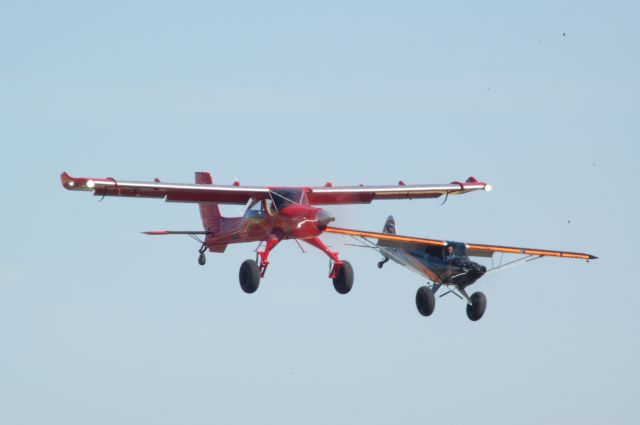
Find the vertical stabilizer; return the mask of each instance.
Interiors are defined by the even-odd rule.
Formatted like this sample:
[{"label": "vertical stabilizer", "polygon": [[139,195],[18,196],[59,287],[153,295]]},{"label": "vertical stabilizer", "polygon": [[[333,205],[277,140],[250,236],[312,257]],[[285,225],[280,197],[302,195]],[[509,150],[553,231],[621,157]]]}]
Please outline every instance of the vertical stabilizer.
[{"label": "vertical stabilizer", "polygon": [[387,219],[383,228],[383,233],[390,234],[396,234],[396,229],[394,217],[391,214]]},{"label": "vertical stabilizer", "polygon": [[[205,230],[214,234],[218,232],[220,229],[222,218],[218,204],[213,202],[201,202],[199,205],[200,212],[203,224]],[[209,185],[213,184],[213,176],[208,172],[195,172],[195,180],[196,184],[202,184]]]},{"label": "vertical stabilizer", "polygon": [[[396,234],[395,221],[394,217],[391,215],[389,215],[386,220],[382,232],[386,234]],[[380,251],[384,258],[378,262],[378,268],[383,268],[384,264],[388,262],[390,258],[386,254],[386,249],[381,247]],[[377,245],[380,243],[378,239]]]}]

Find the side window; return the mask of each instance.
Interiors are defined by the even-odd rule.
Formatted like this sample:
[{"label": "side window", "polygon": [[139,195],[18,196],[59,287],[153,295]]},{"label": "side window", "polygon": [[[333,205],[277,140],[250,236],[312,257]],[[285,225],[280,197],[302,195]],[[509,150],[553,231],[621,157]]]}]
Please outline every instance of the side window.
[{"label": "side window", "polygon": [[266,213],[267,215],[272,216],[277,212],[277,210],[271,199],[266,199],[262,201],[262,209],[267,212]]},{"label": "side window", "polygon": [[249,216],[253,216],[264,215],[264,211],[262,205],[262,203],[258,201],[250,201],[252,202],[248,205],[246,215]]}]

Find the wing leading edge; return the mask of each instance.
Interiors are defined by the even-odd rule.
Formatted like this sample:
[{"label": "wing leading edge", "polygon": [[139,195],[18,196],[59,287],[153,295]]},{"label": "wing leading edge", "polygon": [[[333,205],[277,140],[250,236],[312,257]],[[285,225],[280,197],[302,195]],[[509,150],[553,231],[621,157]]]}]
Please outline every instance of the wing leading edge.
[{"label": "wing leading edge", "polygon": [[[427,246],[438,246],[443,247],[448,245],[447,241],[442,240],[428,239],[374,232],[368,232],[356,230],[332,227],[328,227],[325,231],[331,233],[352,236],[378,239],[378,245],[382,247],[386,247],[406,249],[414,249]],[[553,257],[582,259],[585,260],[597,259],[599,257],[584,253],[516,247],[507,246],[466,243],[467,255],[479,257],[491,257],[495,252],[520,255],[549,256]]]},{"label": "wing leading edge", "polygon": [[[61,176],[62,185],[69,190],[92,191],[98,196],[117,196],[164,199],[171,202],[214,202],[224,204],[244,204],[250,199],[260,199],[268,197],[272,189],[285,189],[279,188],[231,185],[163,183],[158,180],[151,182],[122,181],[111,178],[75,178],[64,172]],[[396,186],[357,186],[335,187],[330,185],[319,187],[301,187],[306,193],[309,201],[312,205],[333,204],[350,204],[369,203],[377,199],[404,199],[435,198],[445,195],[456,195],[478,190],[491,191],[490,185],[471,177],[464,182],[453,182],[449,184],[407,185],[401,182]]]}]

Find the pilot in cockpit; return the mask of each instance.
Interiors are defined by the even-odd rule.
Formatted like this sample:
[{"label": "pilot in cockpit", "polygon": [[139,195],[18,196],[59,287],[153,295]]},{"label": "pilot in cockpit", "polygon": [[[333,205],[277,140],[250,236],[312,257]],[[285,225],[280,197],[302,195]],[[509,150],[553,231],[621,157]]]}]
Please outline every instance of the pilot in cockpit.
[{"label": "pilot in cockpit", "polygon": [[456,257],[455,253],[454,252],[454,247],[451,245],[450,245],[446,248],[445,255],[445,260],[446,262],[451,263]]}]

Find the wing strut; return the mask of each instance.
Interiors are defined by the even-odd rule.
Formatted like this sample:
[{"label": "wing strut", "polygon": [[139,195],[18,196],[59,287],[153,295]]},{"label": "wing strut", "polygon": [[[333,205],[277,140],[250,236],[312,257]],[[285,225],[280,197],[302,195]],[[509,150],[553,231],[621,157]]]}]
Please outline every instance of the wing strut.
[{"label": "wing strut", "polygon": [[530,254],[508,262],[492,268],[487,271],[485,275],[493,272],[510,268],[529,262],[539,259],[544,257],[541,255],[534,255]]}]

